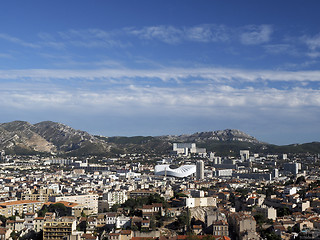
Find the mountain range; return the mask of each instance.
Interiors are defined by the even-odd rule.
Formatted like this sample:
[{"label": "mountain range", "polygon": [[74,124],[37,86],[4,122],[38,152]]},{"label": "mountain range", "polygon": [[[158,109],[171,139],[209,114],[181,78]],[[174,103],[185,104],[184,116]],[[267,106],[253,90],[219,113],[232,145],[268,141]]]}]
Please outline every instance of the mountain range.
[{"label": "mountain range", "polygon": [[14,121],[0,124],[0,150],[4,150],[7,154],[15,154],[20,155],[33,154],[81,156],[88,155],[114,156],[121,153],[133,153],[164,154],[169,153],[172,148],[172,142],[196,142],[197,146],[207,148],[207,151],[213,151],[218,154],[231,155],[236,155],[240,149],[249,149],[254,152],[281,153],[287,152],[300,153],[306,152],[315,153],[320,153],[320,143],[318,142],[303,144],[298,144],[283,146],[278,146],[262,142],[251,136],[239,130],[233,130],[229,129],[216,131],[200,132],[192,134],[156,136],[114,137],[96,136],[80,130],[76,130],[64,124],[48,121],[33,124],[23,121]]}]

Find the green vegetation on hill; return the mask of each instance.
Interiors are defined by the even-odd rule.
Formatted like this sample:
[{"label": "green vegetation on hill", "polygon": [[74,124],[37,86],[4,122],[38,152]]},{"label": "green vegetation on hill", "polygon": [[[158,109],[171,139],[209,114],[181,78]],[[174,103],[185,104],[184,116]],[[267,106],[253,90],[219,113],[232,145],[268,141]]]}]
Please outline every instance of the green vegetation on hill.
[{"label": "green vegetation on hill", "polygon": [[157,139],[153,137],[149,136],[135,136],[131,137],[111,137],[105,138],[108,142],[118,144],[143,144],[147,143],[151,141],[157,141]]},{"label": "green vegetation on hill", "polygon": [[266,154],[299,153],[306,153],[315,154],[320,153],[320,142],[316,142],[301,144],[295,144],[280,146],[264,143],[238,130],[229,130],[231,129],[207,132],[198,132],[193,134],[158,136],[160,137],[144,136],[122,137],[112,137],[94,136],[86,132],[74,129],[66,125],[49,121],[38,123],[33,125],[27,122],[18,121],[0,124],[0,150],[5,150],[6,154],[29,155],[34,155],[39,154],[48,156],[52,153],[59,156],[116,156],[120,154],[130,153],[147,154],[151,156],[166,154],[171,153],[173,142],[192,142],[196,143],[198,147],[206,148],[208,152],[214,152],[220,156],[238,156],[240,150],[247,149],[251,152]]}]

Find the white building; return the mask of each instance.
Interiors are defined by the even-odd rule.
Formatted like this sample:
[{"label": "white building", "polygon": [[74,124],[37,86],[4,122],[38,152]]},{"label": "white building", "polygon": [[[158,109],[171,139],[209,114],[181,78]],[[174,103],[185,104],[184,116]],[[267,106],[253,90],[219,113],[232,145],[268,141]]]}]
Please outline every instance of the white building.
[{"label": "white building", "polygon": [[98,213],[98,198],[99,198],[98,194],[86,194],[84,195],[79,195],[61,196],[51,196],[49,197],[49,201],[56,202],[62,201],[71,202],[83,205],[84,206],[92,211],[92,213]]},{"label": "white building", "polygon": [[204,148],[197,148],[195,143],[173,143],[173,152],[178,155],[182,155],[187,156],[190,154],[188,153],[195,153],[204,154],[206,153],[206,149]]},{"label": "white building", "polygon": [[213,197],[202,197],[200,198],[186,198],[186,207],[190,208],[199,207],[216,207],[217,205],[217,199]]},{"label": "white building", "polygon": [[122,216],[118,216],[117,218],[116,216],[116,220],[115,227],[116,229],[125,228],[129,226],[130,226],[131,221],[130,217]]},{"label": "white building", "polygon": [[279,170],[275,168],[275,169],[272,170],[272,178],[274,179],[275,178],[279,178]]},{"label": "white building", "polygon": [[242,161],[245,161],[249,159],[249,150],[240,150],[240,156]]},{"label": "white building", "polygon": [[109,207],[111,207],[115,204],[122,204],[128,199],[127,194],[128,193],[124,190],[111,190],[106,193],[103,194],[103,199],[107,200]]},{"label": "white building", "polygon": [[284,193],[284,196],[288,195],[292,195],[297,193],[297,187],[286,187],[284,190],[283,195]]},{"label": "white building", "polygon": [[277,216],[277,212],[275,208],[271,207],[261,206],[262,207],[257,207],[253,210],[257,213],[261,214],[266,218],[274,220],[276,220]]},{"label": "white building", "polygon": [[178,168],[173,169],[169,167],[171,166],[169,165],[156,165],[154,170],[154,174],[157,175],[168,176],[181,177],[179,178],[187,177],[195,173],[196,173],[196,165],[183,165]]},{"label": "white building", "polygon": [[216,170],[214,175],[217,177],[231,177],[232,175],[233,170],[231,169],[219,169],[221,170]]}]

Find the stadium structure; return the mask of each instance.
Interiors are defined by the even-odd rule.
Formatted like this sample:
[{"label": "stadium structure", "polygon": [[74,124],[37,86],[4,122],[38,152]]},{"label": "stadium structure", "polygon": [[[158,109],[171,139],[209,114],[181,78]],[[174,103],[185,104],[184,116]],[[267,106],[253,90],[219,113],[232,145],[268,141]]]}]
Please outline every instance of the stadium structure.
[{"label": "stadium structure", "polygon": [[196,173],[196,165],[183,165],[178,168],[170,168],[170,165],[156,165],[154,170],[154,174],[156,175],[171,176],[182,178],[189,176],[195,173]]}]

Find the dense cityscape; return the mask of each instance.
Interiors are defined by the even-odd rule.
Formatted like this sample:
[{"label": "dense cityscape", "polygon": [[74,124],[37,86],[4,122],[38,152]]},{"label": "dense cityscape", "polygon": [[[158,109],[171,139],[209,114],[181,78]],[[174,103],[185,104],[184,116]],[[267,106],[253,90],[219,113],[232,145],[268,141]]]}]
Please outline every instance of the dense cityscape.
[{"label": "dense cityscape", "polygon": [[45,240],[64,239],[106,239],[111,240],[182,239],[317,239],[320,235],[320,199],[319,154],[300,154],[262,155],[242,149],[236,157],[216,156],[214,152],[207,152],[205,148],[198,148],[195,143],[173,143],[171,151],[164,155],[152,156],[135,153],[123,154],[113,158],[85,157],[59,157],[34,155],[28,156],[8,155],[5,151],[1,151],[0,190],[1,239],[41,239]]},{"label": "dense cityscape", "polygon": [[320,24],[320,0],[221,0],[33,0],[0,0],[0,240],[281,240],[320,240]]}]

